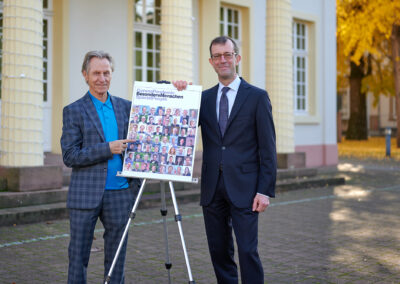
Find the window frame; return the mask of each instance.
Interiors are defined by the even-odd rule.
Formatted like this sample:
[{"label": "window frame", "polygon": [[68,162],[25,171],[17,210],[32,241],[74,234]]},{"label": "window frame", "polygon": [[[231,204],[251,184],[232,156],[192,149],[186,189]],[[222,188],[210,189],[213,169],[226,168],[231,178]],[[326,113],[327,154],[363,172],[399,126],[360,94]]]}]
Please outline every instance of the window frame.
[{"label": "window frame", "polygon": [[389,96],[389,120],[394,121],[398,120],[397,119],[396,104],[396,98],[393,96]]},{"label": "window frame", "polygon": [[337,94],[340,98],[340,107],[339,112],[340,110],[342,120],[348,120],[350,117],[350,95],[349,88],[340,88],[342,89],[338,89]]},{"label": "window frame", "polygon": [[[221,36],[226,35],[231,37],[235,41],[237,45],[239,50],[239,55],[242,51],[242,13],[240,9],[231,6],[225,5],[221,5],[220,7],[219,20],[219,31]],[[237,12],[238,16],[238,21],[237,23],[233,22],[229,22],[228,17],[229,10],[233,11],[232,12],[232,19],[234,19],[235,18],[234,13]],[[232,31],[234,31],[234,28],[237,27],[237,32],[238,36],[237,38],[229,34],[228,30],[230,26],[232,27]],[[241,75],[242,69],[241,62],[239,62],[239,64],[237,68],[237,73]],[[221,19],[221,15],[223,15],[223,19]]]},{"label": "window frame", "polygon": [[[242,28],[241,30],[242,17],[240,9],[234,8],[230,6],[222,5],[220,7],[220,16],[219,21],[220,27],[220,34],[223,35],[227,35],[229,36],[237,42],[238,46],[241,45],[241,36]],[[229,21],[228,16],[229,11],[232,11],[232,16],[233,20],[235,18],[234,13],[237,12],[237,16],[238,20],[237,23],[233,22],[234,21]],[[237,37],[230,35],[228,30],[230,26],[234,30],[235,26],[237,29]],[[221,19],[221,14],[223,15],[223,19]]]},{"label": "window frame", "polygon": [[[294,19],[292,26],[292,31],[293,69],[293,73],[294,111],[295,115],[308,115],[310,110],[309,109],[309,45],[308,41],[309,37],[309,29],[307,24],[301,21]],[[297,27],[301,25],[304,29],[304,33],[300,34],[297,33]],[[297,44],[299,40],[302,42],[300,48]],[[301,66],[298,65],[299,60],[302,61]],[[301,94],[299,94],[299,89],[301,90]],[[301,106],[298,106],[300,102]]]},{"label": "window frame", "polygon": [[[43,51],[45,47],[45,40],[47,40],[47,58],[43,55],[43,87],[44,97],[43,102],[49,106],[51,106],[52,100],[52,53],[53,31],[53,21],[52,0],[48,0],[48,8],[43,8],[43,22],[47,20],[47,39],[45,38],[45,34],[43,34]],[[47,73],[44,69],[45,67],[45,63],[47,63]],[[46,79],[45,74],[48,74]],[[47,90],[45,92],[45,85]],[[45,101],[45,95],[47,96]]]},{"label": "window frame", "polygon": [[[159,12],[160,20],[161,22],[161,1],[159,2],[160,6],[156,6],[156,1],[153,1],[153,6],[149,8],[148,4],[149,0],[136,0],[133,7],[134,11],[133,46],[133,76],[135,81],[155,82],[160,80],[160,76],[161,68],[160,64],[161,42],[161,25],[156,23],[146,23],[146,17],[142,17],[142,21],[138,22],[136,15],[136,9],[137,5],[141,5],[142,15],[149,9],[154,9],[155,11],[154,16]],[[142,37],[140,46],[136,46],[136,33],[140,33]],[[153,47],[149,48],[147,39],[149,35],[153,37]],[[142,61],[141,64],[137,64],[137,58],[136,53],[141,51],[141,57]],[[151,52],[152,56],[153,64],[148,67],[148,57]],[[136,75],[138,70],[141,70],[140,74],[140,78]],[[152,72],[152,78],[148,78],[149,72]],[[159,43],[157,46],[157,36],[159,39]],[[155,16],[154,21],[156,20],[157,16]]]}]

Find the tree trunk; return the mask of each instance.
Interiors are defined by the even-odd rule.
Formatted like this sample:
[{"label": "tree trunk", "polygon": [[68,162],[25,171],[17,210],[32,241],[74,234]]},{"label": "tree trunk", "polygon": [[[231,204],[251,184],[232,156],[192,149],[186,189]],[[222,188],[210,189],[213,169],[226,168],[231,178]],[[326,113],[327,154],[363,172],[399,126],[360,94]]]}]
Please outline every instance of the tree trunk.
[{"label": "tree trunk", "polygon": [[391,39],[392,51],[393,71],[395,86],[396,113],[397,119],[397,146],[399,149],[400,145],[400,25],[398,25],[394,24],[392,30]]},{"label": "tree trunk", "polygon": [[361,58],[359,66],[352,62],[351,61],[350,68],[350,117],[346,134],[346,139],[351,140],[367,140],[368,138],[367,122],[366,101],[366,94],[361,92],[361,86],[362,80],[365,76],[364,69],[364,58]]}]

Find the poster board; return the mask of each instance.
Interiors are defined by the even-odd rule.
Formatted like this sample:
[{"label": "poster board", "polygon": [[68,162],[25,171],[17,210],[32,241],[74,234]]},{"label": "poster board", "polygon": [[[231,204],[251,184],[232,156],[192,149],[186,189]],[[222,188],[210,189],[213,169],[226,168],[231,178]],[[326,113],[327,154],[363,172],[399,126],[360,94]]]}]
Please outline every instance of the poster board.
[{"label": "poster board", "polygon": [[122,172],[118,173],[121,176],[135,178],[143,178],[183,182],[193,182],[193,172],[198,130],[198,124],[202,87],[198,85],[189,85],[184,91],[179,91],[171,84],[161,84],[136,81],[134,85],[133,92],[129,126],[127,138],[133,140],[128,146],[125,152]]}]

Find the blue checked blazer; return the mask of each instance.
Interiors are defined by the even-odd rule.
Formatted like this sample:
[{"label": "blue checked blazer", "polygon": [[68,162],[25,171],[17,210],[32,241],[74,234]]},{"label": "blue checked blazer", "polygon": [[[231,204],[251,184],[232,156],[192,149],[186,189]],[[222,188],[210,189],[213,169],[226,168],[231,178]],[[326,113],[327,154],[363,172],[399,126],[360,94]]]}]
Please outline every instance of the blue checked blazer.
[{"label": "blue checked blazer", "polygon": [[[107,171],[108,160],[112,158],[112,154],[108,142],[106,142],[102,126],[96,110],[88,92],[82,98],[67,106],[63,110],[63,124],[61,142],[62,154],[65,165],[72,168],[72,172],[67,201],[67,207],[77,209],[92,209],[97,207],[100,203],[104,194]],[[114,110],[118,127],[118,139],[126,139],[128,128],[131,103],[127,100],[110,95],[110,97]],[[128,179],[130,186],[136,190],[140,183],[140,179]]]}]

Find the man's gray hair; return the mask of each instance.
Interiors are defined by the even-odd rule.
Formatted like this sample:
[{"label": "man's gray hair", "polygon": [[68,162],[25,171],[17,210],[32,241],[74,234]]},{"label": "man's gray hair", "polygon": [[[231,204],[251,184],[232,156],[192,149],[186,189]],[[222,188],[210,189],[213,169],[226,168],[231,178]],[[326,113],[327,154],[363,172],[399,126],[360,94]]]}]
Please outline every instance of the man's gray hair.
[{"label": "man's gray hair", "polygon": [[91,59],[95,57],[100,59],[104,59],[104,58],[108,60],[110,64],[112,72],[114,71],[114,61],[112,57],[109,53],[102,51],[90,51],[86,53],[82,66],[82,70],[80,71],[84,72],[89,73],[89,64]]}]

